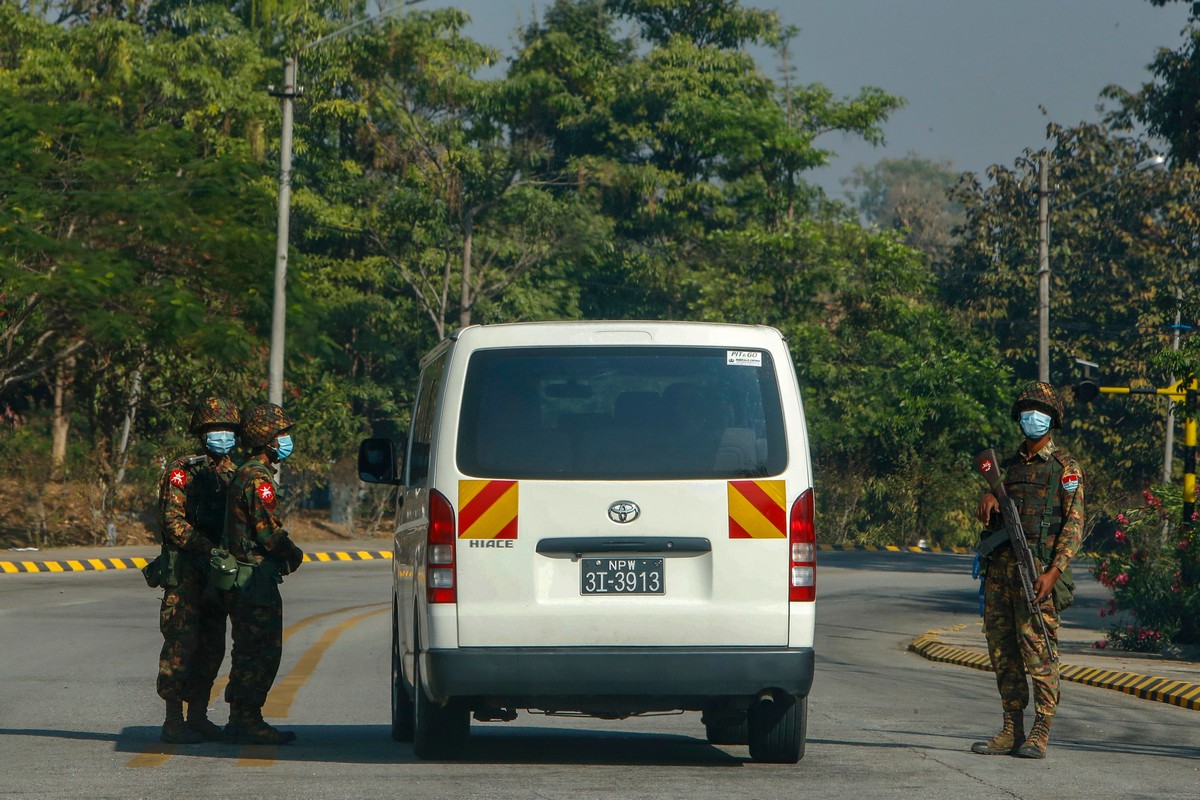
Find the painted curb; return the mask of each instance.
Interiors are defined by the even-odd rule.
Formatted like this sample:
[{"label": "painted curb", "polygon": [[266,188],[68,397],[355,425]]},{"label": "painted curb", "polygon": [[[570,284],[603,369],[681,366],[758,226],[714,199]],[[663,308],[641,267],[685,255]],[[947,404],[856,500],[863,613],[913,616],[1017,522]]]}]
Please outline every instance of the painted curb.
[{"label": "painted curb", "polygon": [[[57,561],[0,561],[0,574],[35,573],[53,573],[139,569],[144,568],[150,559],[142,557],[89,559]],[[304,563],[361,561],[368,560],[391,560],[393,554],[389,551],[364,551],[349,552],[328,552],[306,553],[304,557]]]},{"label": "painted curb", "polygon": [[[1200,684],[1141,674],[1090,667],[1075,666],[1064,663],[1060,665],[1060,679],[1081,684],[1118,691],[1138,697],[1194,710],[1200,710]],[[939,631],[959,631],[967,626],[962,624],[945,628],[930,630],[914,638],[907,649],[929,660],[992,672],[989,655],[945,644],[939,640]]]}]

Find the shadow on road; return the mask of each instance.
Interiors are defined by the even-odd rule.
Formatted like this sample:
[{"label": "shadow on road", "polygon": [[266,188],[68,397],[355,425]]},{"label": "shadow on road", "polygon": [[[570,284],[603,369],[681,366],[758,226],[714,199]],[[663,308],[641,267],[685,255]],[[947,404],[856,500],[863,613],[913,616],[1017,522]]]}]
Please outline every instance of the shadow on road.
[{"label": "shadow on road", "polygon": [[839,568],[855,570],[924,573],[964,574],[969,578],[971,573],[973,556],[950,553],[871,551],[820,551],[817,556],[818,568]]},{"label": "shadow on road", "polygon": [[[1050,752],[1056,749],[1111,754],[1121,754],[1194,759],[1200,757],[1200,748],[1193,746],[1126,739],[1116,740],[1092,740],[1052,735],[1050,741]],[[865,729],[866,732],[916,737],[920,739],[939,738],[953,739],[957,744],[947,747],[935,747],[925,744],[915,744],[900,742],[859,742],[809,739],[809,745],[822,744],[867,747],[955,750],[969,751],[971,743],[991,736],[996,731],[985,727],[978,735],[971,737],[948,733],[940,733],[930,730]]]},{"label": "shadow on road", "polygon": [[[702,738],[670,734],[512,726],[473,725],[469,743],[456,762],[522,764],[688,766],[737,767],[750,761],[709,744]],[[298,734],[295,743],[279,747],[247,746],[209,742],[193,745],[165,745],[158,742],[159,726],[130,726],[117,733],[43,729],[0,729],[0,737],[23,736],[78,740],[112,741],[116,752],[134,755],[159,754],[172,757],[219,759],[265,758],[281,762],[380,764],[419,762],[409,744],[392,742],[388,725],[279,725]]]}]

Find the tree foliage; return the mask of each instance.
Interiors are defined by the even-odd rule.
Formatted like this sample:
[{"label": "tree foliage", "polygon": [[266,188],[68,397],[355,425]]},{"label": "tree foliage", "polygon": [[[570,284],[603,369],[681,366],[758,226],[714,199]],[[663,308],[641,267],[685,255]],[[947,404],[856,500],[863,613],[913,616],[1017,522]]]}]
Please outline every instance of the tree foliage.
[{"label": "tree foliage", "polygon": [[[830,140],[846,134],[877,144],[901,99],[871,86],[844,98],[792,67],[788,50],[799,36],[772,13],[735,0],[557,0],[519,32],[507,56],[468,38],[463,11],[414,7],[366,23],[366,2],[233,2],[0,4],[0,349],[0,410],[46,428],[57,394],[74,425],[69,461],[113,461],[108,482],[119,483],[118,450],[141,482],[153,477],[155,454],[184,444],[178,433],[193,398],[220,391],[247,405],[264,399],[280,138],[280,106],[264,89],[279,82],[284,57],[297,57],[303,94],[295,102],[285,404],[299,418],[297,455],[288,462],[293,503],[326,486],[353,506],[353,453],[362,434],[402,434],[417,360],[438,339],[462,325],[509,320],[592,318],[692,319],[775,325],[786,334],[806,391],[823,535],[847,541],[964,543],[973,533],[969,456],[1013,432],[1004,412],[1016,380],[1030,373],[1034,154],[957,190],[965,220],[955,248],[947,249],[955,206],[935,201],[951,179],[946,165],[913,158],[858,173],[860,211],[829,201],[805,176],[831,158]],[[1055,322],[1055,373],[1066,375],[1076,354],[1142,376],[1156,347],[1133,333],[1157,331],[1173,310],[1166,299],[1192,222],[1190,178],[1138,176],[1107,192],[1087,194],[1088,187],[1129,170],[1146,148],[1097,128],[1055,129]],[[1094,428],[1074,428],[1108,448],[1116,442],[1117,416],[1097,406]],[[1149,459],[1150,444],[1120,450],[1139,476]],[[750,55],[750,46],[775,48],[778,78]]]}]

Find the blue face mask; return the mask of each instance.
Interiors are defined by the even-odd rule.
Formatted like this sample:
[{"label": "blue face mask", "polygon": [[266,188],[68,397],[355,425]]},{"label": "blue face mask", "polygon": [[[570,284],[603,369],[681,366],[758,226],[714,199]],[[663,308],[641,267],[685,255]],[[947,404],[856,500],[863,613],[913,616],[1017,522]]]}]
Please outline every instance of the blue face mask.
[{"label": "blue face mask", "polygon": [[275,450],[276,460],[281,461],[285,460],[293,451],[293,444],[292,437],[290,435],[282,435],[278,437],[278,446]]},{"label": "blue face mask", "polygon": [[236,442],[236,437],[234,433],[230,431],[212,431],[205,434],[205,444],[207,449],[214,455],[221,456],[228,454],[234,447]]},{"label": "blue face mask", "polygon": [[1026,437],[1032,440],[1040,439],[1050,431],[1052,422],[1050,415],[1034,410],[1021,411],[1019,417],[1019,424]]}]

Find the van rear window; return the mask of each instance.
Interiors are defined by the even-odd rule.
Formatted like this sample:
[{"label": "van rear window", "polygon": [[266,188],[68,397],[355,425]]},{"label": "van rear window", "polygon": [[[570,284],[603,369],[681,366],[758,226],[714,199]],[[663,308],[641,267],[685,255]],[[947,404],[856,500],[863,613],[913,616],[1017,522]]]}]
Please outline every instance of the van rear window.
[{"label": "van rear window", "polygon": [[469,360],[459,424],[457,460],[461,473],[482,477],[575,480],[654,479],[721,479],[775,475],[785,470],[787,455],[779,395],[772,358],[766,351],[703,347],[571,347],[479,350]]}]

